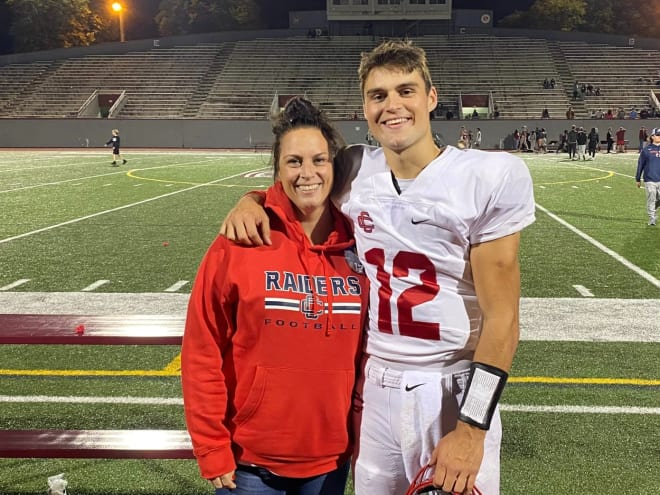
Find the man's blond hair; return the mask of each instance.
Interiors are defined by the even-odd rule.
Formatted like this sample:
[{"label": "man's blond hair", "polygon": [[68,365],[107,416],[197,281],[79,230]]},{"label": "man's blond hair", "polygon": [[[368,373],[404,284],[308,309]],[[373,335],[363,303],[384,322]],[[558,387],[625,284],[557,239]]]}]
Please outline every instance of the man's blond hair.
[{"label": "man's blond hair", "polygon": [[361,55],[361,60],[358,73],[360,79],[361,91],[362,96],[364,97],[364,89],[366,80],[371,70],[380,67],[384,67],[390,69],[399,70],[407,74],[418,70],[424,81],[426,90],[428,93],[433,85],[425,52],[421,47],[415,46],[410,40],[388,40],[383,42],[370,52],[363,52]]}]

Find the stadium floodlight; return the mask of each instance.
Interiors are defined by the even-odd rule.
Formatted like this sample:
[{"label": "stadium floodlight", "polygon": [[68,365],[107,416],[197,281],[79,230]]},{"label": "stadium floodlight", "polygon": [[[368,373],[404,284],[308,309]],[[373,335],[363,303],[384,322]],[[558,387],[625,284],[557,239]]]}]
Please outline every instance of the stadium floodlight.
[{"label": "stadium floodlight", "polygon": [[123,21],[123,7],[121,3],[119,2],[114,2],[112,5],[112,9],[116,12],[117,12],[119,17],[120,37],[120,41],[123,42],[125,41],[125,39]]}]

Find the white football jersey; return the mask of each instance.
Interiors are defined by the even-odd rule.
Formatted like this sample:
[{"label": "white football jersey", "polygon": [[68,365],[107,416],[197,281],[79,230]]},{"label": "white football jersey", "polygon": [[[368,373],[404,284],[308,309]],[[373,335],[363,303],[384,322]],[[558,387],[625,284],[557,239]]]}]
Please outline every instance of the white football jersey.
[{"label": "white football jersey", "polygon": [[479,338],[482,317],[476,296],[469,259],[471,245],[496,239],[519,231],[534,221],[534,201],[531,177],[525,163],[513,155],[447,147],[442,154],[429,164],[399,196],[396,190],[382,148],[364,147],[360,169],[351,184],[351,192],[343,197],[342,211],[353,220],[358,253],[370,281],[369,327],[366,348],[368,354],[407,367],[423,367],[448,360],[471,358]]}]

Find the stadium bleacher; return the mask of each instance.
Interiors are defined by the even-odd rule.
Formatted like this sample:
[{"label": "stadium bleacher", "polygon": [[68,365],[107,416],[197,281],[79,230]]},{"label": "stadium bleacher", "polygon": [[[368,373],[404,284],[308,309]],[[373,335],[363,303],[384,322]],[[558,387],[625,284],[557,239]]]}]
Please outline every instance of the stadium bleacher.
[{"label": "stadium bleacher", "polygon": [[[114,116],[121,118],[263,119],[268,113],[274,94],[304,94],[321,105],[333,119],[348,119],[362,108],[355,67],[361,52],[371,49],[377,41],[364,35],[314,38],[299,37],[247,40],[222,43],[205,43],[114,55],[92,55],[56,61],[0,66],[0,117],[19,118],[74,118],[93,92],[110,89],[126,92],[126,102]],[[427,51],[443,114],[449,109],[457,116],[462,95],[489,95],[501,118],[522,119],[539,118],[545,108],[552,118],[563,118],[569,105],[573,105],[577,118],[588,118],[593,109],[623,108],[627,109],[648,107],[648,96],[654,87],[653,60],[657,60],[658,51],[525,37],[466,34],[421,36],[414,40]],[[601,88],[602,95],[571,101],[574,80],[588,82]],[[543,78],[554,79],[557,83],[551,90],[542,87]]]}]

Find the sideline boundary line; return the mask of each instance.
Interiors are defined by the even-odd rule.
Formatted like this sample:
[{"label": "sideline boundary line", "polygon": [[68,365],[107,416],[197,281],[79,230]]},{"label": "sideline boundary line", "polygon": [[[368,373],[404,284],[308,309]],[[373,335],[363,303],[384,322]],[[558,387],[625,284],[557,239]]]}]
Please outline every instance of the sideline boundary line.
[{"label": "sideline boundary line", "polygon": [[[0,403],[47,403],[96,404],[143,405],[168,406],[173,405],[179,406],[183,405],[183,398],[153,397],[129,397],[71,396],[0,396]],[[500,411],[513,412],[544,413],[602,414],[625,414],[660,415],[660,408],[630,406],[599,406],[565,405],[554,406],[544,405],[510,404],[499,404]]]}]

